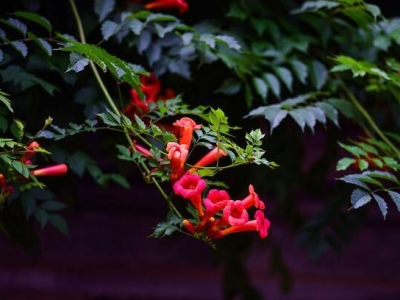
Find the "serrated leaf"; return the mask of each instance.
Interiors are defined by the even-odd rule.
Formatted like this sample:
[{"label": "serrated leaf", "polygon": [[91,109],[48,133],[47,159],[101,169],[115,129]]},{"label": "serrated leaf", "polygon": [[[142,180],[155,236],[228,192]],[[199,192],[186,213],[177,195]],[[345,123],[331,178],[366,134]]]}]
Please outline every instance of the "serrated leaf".
[{"label": "serrated leaf", "polygon": [[359,175],[360,174],[351,174],[340,178],[338,179],[347,183],[353,184],[361,187],[367,190],[369,190],[368,186],[362,181],[360,180]]},{"label": "serrated leaf", "polygon": [[386,190],[386,191],[395,204],[398,211],[400,212],[400,193],[388,190]]},{"label": "serrated leaf", "polygon": [[264,100],[265,100],[268,94],[268,87],[266,83],[263,79],[264,78],[254,77],[253,78],[253,85],[258,95]]},{"label": "serrated leaf", "polygon": [[384,219],[386,218],[387,212],[387,205],[384,199],[380,196],[376,194],[372,194],[374,198],[377,203],[380,210],[382,214]]},{"label": "serrated leaf", "polygon": [[29,32],[28,33],[28,38],[29,38],[33,39],[38,46],[49,56],[53,55],[52,54],[52,48],[50,44],[45,40],[40,38],[37,38],[33,33]]},{"label": "serrated leaf", "polygon": [[18,11],[13,14],[16,15],[18,17],[26,19],[40,25],[40,26],[44,27],[47,31],[51,32],[52,30],[52,26],[50,22],[45,18],[37,14],[32,12],[22,11]]},{"label": "serrated leaf", "polygon": [[67,162],[70,169],[74,172],[80,177],[82,177],[86,167],[87,166],[90,159],[86,154],[80,151],[77,151],[68,157]]},{"label": "serrated leaf", "polygon": [[338,128],[339,126],[339,121],[338,112],[335,107],[327,103],[323,102],[319,102],[315,104],[318,107],[323,110],[327,118],[333,122]]},{"label": "serrated leaf", "polygon": [[241,50],[241,46],[236,39],[231,36],[223,35],[218,35],[214,37],[216,41],[225,43],[228,47],[234,50],[239,51]]},{"label": "serrated leaf", "polygon": [[326,82],[328,78],[328,71],[326,67],[320,61],[314,60],[313,60],[309,66],[310,70],[310,78],[312,83],[318,91],[319,90],[320,90]]},{"label": "serrated leaf", "polygon": [[290,91],[292,91],[293,79],[292,73],[287,68],[283,67],[279,67],[274,69],[275,71],[278,76],[288,89]]},{"label": "serrated leaf", "polygon": [[115,4],[115,0],[95,0],[94,3],[94,10],[97,15],[98,15],[100,23],[101,22],[107,17],[107,15],[110,13],[114,10]]},{"label": "serrated leaf", "polygon": [[317,0],[319,1],[308,1],[304,2],[300,8],[291,11],[292,14],[296,14],[308,11],[316,11],[324,9],[332,9],[340,5],[340,3],[333,1]]},{"label": "serrated leaf", "polygon": [[7,96],[9,95],[5,93],[0,90],[0,102],[2,102],[10,112],[13,112],[12,106],[11,105],[11,101],[5,96]]},{"label": "serrated leaf", "polygon": [[400,183],[395,175],[392,174],[388,172],[376,170],[374,171],[363,172],[366,174],[371,177],[376,178],[387,180],[397,184],[400,185]]},{"label": "serrated leaf", "polygon": [[89,66],[89,59],[78,53],[72,52],[71,52],[69,56],[70,64],[66,72],[68,72],[72,70],[76,72],[81,72],[88,64]]},{"label": "serrated leaf", "polygon": [[273,130],[275,128],[276,128],[287,115],[289,113],[285,110],[280,110],[275,116],[273,119],[273,121],[271,123],[271,134]]},{"label": "serrated leaf", "polygon": [[138,116],[135,113],[134,118],[135,120],[137,125],[138,125],[140,129],[144,130],[146,129],[146,125],[142,119]]},{"label": "serrated leaf", "polygon": [[302,62],[297,60],[294,60],[290,62],[290,64],[294,73],[300,82],[304,84],[306,83],[306,80],[308,76],[308,69],[306,65]]},{"label": "serrated leaf", "polygon": [[101,30],[102,34],[104,40],[108,40],[110,37],[116,33],[119,26],[117,23],[108,20],[104,22],[103,23],[101,26]]},{"label": "serrated leaf", "polygon": [[26,36],[27,28],[27,27],[24,23],[17,19],[11,18],[9,18],[8,21],[11,25],[11,26],[17,30],[25,36]]},{"label": "serrated leaf", "polygon": [[363,171],[367,169],[368,169],[369,165],[369,164],[366,160],[362,159],[358,159],[357,162],[358,166],[361,171]]},{"label": "serrated leaf", "polygon": [[345,170],[357,161],[353,158],[341,158],[337,163],[336,167],[336,171],[340,171]]},{"label": "serrated leaf", "polygon": [[134,19],[129,22],[129,27],[131,31],[132,32],[136,35],[140,35],[141,32],[145,26],[145,24],[139,20],[138,19]]},{"label": "serrated leaf", "polygon": [[20,54],[24,57],[26,57],[28,53],[28,49],[24,42],[18,41],[13,41],[10,43],[13,48]]},{"label": "serrated leaf", "polygon": [[279,81],[275,75],[271,73],[267,73],[263,75],[263,77],[267,83],[269,87],[277,98],[280,98],[281,88],[280,82]]},{"label": "serrated leaf", "polygon": [[363,206],[372,200],[372,198],[370,194],[369,193],[359,189],[357,189],[352,192],[351,197],[352,208],[356,209]]},{"label": "serrated leaf", "polygon": [[304,130],[306,122],[304,114],[303,114],[301,109],[297,109],[289,111],[289,115],[291,116],[300,127],[304,133]]}]

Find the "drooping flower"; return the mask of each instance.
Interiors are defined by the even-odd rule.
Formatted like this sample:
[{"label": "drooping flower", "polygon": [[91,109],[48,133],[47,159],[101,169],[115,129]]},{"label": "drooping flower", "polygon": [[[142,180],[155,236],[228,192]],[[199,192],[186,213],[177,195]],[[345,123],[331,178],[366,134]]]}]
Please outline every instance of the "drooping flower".
[{"label": "drooping flower", "polygon": [[145,5],[145,8],[150,10],[157,9],[177,9],[179,13],[183,13],[187,11],[188,9],[188,5],[186,1],[184,0],[155,0],[151,2],[150,2]]},{"label": "drooping flower", "polygon": [[270,226],[270,221],[266,218],[265,218],[264,214],[261,210],[257,210],[255,214],[255,219],[247,222],[241,225],[237,225],[229,227],[225,229],[220,230],[219,232],[214,235],[214,238],[219,238],[224,236],[228,234],[247,231],[257,231],[259,234],[260,238],[265,238],[268,234],[268,230]]},{"label": "drooping flower", "polygon": [[68,168],[66,164],[56,164],[58,165],[54,165],[46,167],[40,169],[32,170],[31,173],[32,174],[36,176],[53,176],[62,175],[68,172]]},{"label": "drooping flower", "polygon": [[173,189],[176,195],[179,195],[186,199],[188,199],[198,212],[201,218],[204,214],[202,206],[202,202],[201,195],[206,186],[206,182],[201,177],[196,174],[190,174],[186,173],[177,181],[173,184]]},{"label": "drooping flower", "polygon": [[183,174],[185,170],[184,171],[185,164],[188,154],[188,148],[186,144],[181,145],[175,142],[168,142],[167,145],[166,149],[168,152],[168,158],[170,161],[171,170],[170,177],[171,181],[174,182],[180,178]]},{"label": "drooping flower", "polygon": [[227,153],[222,149],[218,147],[215,147],[206,154],[191,168],[190,168],[188,172],[192,173],[196,171],[197,169],[211,164],[216,161],[222,157],[227,155]]},{"label": "drooping flower", "polygon": [[195,121],[190,118],[186,117],[184,117],[174,122],[173,125],[179,128],[179,144],[186,144],[188,148],[189,149],[191,148],[190,147],[193,135],[193,131],[196,129],[200,129],[201,125],[196,124]]},{"label": "drooping flower", "polygon": [[254,206],[257,208],[262,210],[265,209],[265,205],[263,201],[261,200],[260,199],[258,195],[254,190],[253,184],[252,186],[250,183],[249,188],[249,195],[245,198],[242,200],[246,209],[250,208],[250,207]]}]

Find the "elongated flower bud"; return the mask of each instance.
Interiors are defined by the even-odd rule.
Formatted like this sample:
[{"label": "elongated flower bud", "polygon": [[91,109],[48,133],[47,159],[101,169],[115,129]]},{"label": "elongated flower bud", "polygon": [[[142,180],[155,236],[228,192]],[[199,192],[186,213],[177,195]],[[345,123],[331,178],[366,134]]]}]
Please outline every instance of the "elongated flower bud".
[{"label": "elongated flower bud", "polygon": [[33,170],[31,172],[33,175],[38,176],[56,176],[65,174],[68,170],[68,168],[66,164],[59,164],[55,165],[39,169]]}]

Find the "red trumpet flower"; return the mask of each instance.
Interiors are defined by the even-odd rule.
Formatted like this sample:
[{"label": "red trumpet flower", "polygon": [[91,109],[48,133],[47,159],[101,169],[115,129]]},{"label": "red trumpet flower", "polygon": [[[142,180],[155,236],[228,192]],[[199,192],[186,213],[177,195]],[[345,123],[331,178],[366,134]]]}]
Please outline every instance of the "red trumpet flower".
[{"label": "red trumpet flower", "polygon": [[177,9],[180,14],[185,13],[188,9],[188,5],[186,1],[184,0],[156,0],[151,2],[150,2],[145,5],[145,8],[150,10],[157,9]]}]

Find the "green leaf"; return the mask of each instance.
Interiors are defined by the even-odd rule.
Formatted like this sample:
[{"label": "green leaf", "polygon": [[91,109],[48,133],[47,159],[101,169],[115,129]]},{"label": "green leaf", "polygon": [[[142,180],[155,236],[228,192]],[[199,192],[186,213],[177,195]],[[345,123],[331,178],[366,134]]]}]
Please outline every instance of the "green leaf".
[{"label": "green leaf", "polygon": [[68,158],[67,162],[70,169],[74,172],[80,177],[82,177],[86,167],[90,159],[86,154],[80,151],[76,151],[71,155]]},{"label": "green leaf", "polygon": [[327,102],[332,105],[336,108],[345,116],[350,119],[356,119],[357,117],[357,112],[353,104],[346,100],[341,99],[331,98],[332,99],[328,99]]},{"label": "green leaf", "polygon": [[360,189],[357,189],[352,192],[351,197],[352,208],[356,209],[363,206],[369,202],[370,202],[372,198],[370,194],[370,193],[367,192]]},{"label": "green leaf", "polygon": [[21,33],[25,36],[26,36],[27,28],[27,26],[22,22],[17,19],[12,18],[8,18],[8,20],[6,20],[0,19],[0,23],[1,22],[15,29]]},{"label": "green leaf", "polygon": [[400,183],[396,176],[388,172],[375,170],[376,171],[372,171],[364,172],[364,174],[366,174],[371,177],[385,180],[390,181],[398,185],[400,185]]},{"label": "green leaf", "polygon": [[359,175],[360,174],[350,174],[340,178],[338,179],[347,183],[356,185],[361,187],[367,190],[369,190],[368,186],[362,181],[360,180]]},{"label": "green leaf", "polygon": [[400,212],[400,193],[388,190],[386,190],[386,191],[395,204],[398,211]]},{"label": "green leaf", "polygon": [[242,50],[241,49],[241,46],[236,39],[231,36],[223,35],[218,35],[216,36],[215,37],[215,41],[224,43],[226,45],[231,49],[238,51]]},{"label": "green leaf", "polygon": [[274,69],[276,73],[278,76],[288,89],[290,91],[292,91],[293,77],[291,72],[287,68],[283,67],[278,67]]},{"label": "green leaf", "polygon": [[384,219],[386,218],[387,212],[387,205],[384,199],[380,196],[376,194],[372,194],[372,195],[377,203],[382,214]]},{"label": "green leaf", "polygon": [[30,218],[36,210],[36,202],[34,198],[28,193],[23,193],[21,196],[21,204],[24,210],[25,214],[27,218]]},{"label": "green leaf", "polygon": [[336,171],[340,171],[345,170],[349,167],[356,162],[356,160],[352,158],[343,158],[339,160],[336,166]]},{"label": "green leaf", "polygon": [[146,129],[146,125],[142,119],[138,116],[135,113],[134,118],[135,120],[137,125],[138,125],[141,130],[145,130]]},{"label": "green leaf", "polygon": [[89,59],[88,59],[79,53],[71,52],[69,57],[70,61],[70,64],[66,72],[73,70],[74,71],[77,73],[81,71],[88,65],[89,65]]},{"label": "green leaf", "polygon": [[64,219],[60,216],[56,214],[48,214],[48,216],[47,217],[49,222],[60,232],[64,234],[68,234],[69,233],[68,226]]},{"label": "green leaf", "polygon": [[122,187],[126,188],[127,189],[131,188],[131,186],[128,181],[125,177],[119,174],[113,173],[112,175],[111,173],[110,180],[111,180],[118,184]]},{"label": "green leaf", "polygon": [[28,49],[24,42],[18,41],[13,41],[10,43],[13,48],[21,55],[25,58],[28,54]]},{"label": "green leaf", "polygon": [[321,61],[313,60],[309,66],[310,78],[312,83],[318,91],[319,90],[320,90],[326,82],[328,78],[328,72],[326,67],[320,62]]},{"label": "green leaf", "polygon": [[287,115],[289,113],[285,110],[280,110],[275,116],[273,119],[273,121],[271,123],[271,127],[270,131],[272,134],[273,129],[277,127]]},{"label": "green leaf", "polygon": [[23,18],[27,20],[31,21],[43,27],[48,31],[51,32],[52,30],[52,26],[50,22],[45,18],[35,13],[31,12],[22,11],[18,11],[13,14],[17,16],[18,17]]},{"label": "green leaf", "polygon": [[280,98],[281,88],[281,87],[280,83],[276,76],[271,73],[267,73],[263,75],[264,80],[266,81],[269,87],[277,98]]},{"label": "green leaf", "polygon": [[256,91],[259,96],[264,100],[265,100],[268,94],[268,87],[265,81],[261,78],[257,77],[253,77],[253,84]]},{"label": "green leaf", "polygon": [[37,45],[49,56],[53,55],[52,54],[52,48],[50,44],[45,40],[40,38],[37,38],[33,33],[29,32],[28,33],[28,37],[34,40]]},{"label": "green leaf", "polygon": [[9,95],[5,93],[0,90],[0,102],[2,102],[10,112],[14,112],[12,106],[11,107],[11,102],[7,97],[8,95],[9,97]]},{"label": "green leaf", "polygon": [[241,81],[235,78],[226,78],[223,82],[221,86],[216,90],[215,89],[215,93],[222,93],[228,95],[233,95],[239,92],[241,88]]},{"label": "green leaf", "polygon": [[324,111],[326,117],[332,121],[338,128],[339,126],[339,121],[338,112],[335,107],[328,103],[323,102],[319,102],[315,104],[315,105]]},{"label": "green leaf", "polygon": [[308,69],[306,65],[302,62],[297,60],[294,60],[290,62],[290,64],[294,73],[301,83],[305,84],[308,74]]},{"label": "green leaf", "polygon": [[116,23],[108,20],[104,22],[101,27],[101,31],[102,33],[103,39],[107,41],[111,36],[118,32],[119,27],[120,26]]},{"label": "green leaf", "polygon": [[23,136],[24,136],[24,126],[22,122],[16,119],[13,119],[13,122],[10,128],[10,130],[11,132],[18,141],[21,141]]},{"label": "green leaf", "polygon": [[94,3],[94,10],[97,15],[98,15],[99,19],[100,23],[101,22],[105,19],[107,15],[113,11],[115,6],[115,0],[95,0]]},{"label": "green leaf", "polygon": [[37,208],[35,212],[35,217],[40,224],[42,228],[42,230],[47,223],[48,223],[49,219],[49,215],[44,209],[38,208]]}]

